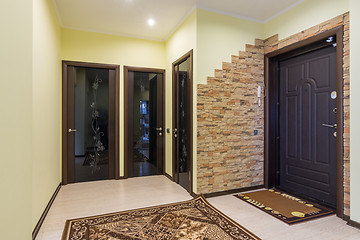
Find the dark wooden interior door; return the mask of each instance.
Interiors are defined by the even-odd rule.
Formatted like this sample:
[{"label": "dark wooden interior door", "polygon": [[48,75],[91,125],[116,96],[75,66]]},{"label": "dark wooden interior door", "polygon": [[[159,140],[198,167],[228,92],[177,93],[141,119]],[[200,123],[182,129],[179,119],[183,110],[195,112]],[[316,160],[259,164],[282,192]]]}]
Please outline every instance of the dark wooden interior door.
[{"label": "dark wooden interior door", "polygon": [[157,75],[150,79],[149,94],[149,110],[150,108],[149,117],[149,161],[156,166],[157,164],[157,148],[158,144],[157,142],[159,138],[157,137],[158,133],[156,129],[159,126],[157,112],[158,108],[157,99],[158,98],[157,93],[158,84],[157,83]]},{"label": "dark wooden interior door", "polygon": [[151,79],[150,79],[149,100],[150,113],[149,120],[149,159],[156,167],[159,174],[163,174],[163,154],[164,142],[163,144],[164,139],[163,135],[164,131],[163,126],[164,126],[163,121],[163,99],[162,101],[163,93],[163,74],[157,74]]},{"label": "dark wooden interior door", "polygon": [[125,75],[125,84],[126,82],[125,91],[126,96],[127,94],[125,101],[125,107],[127,108],[125,118],[127,118],[127,121],[125,123],[125,146],[126,144],[125,151],[125,160],[127,164],[126,171],[126,177],[133,177],[134,165],[133,147],[134,143],[134,136],[133,132],[134,124],[133,116],[134,102],[133,97],[134,99],[134,71],[127,71],[124,73],[128,75]]},{"label": "dark wooden interior door", "polygon": [[[164,87],[164,73],[160,74],[157,74],[156,79],[156,96],[157,100],[156,123],[156,149],[156,159],[157,164],[156,162],[157,169],[159,174],[164,174],[164,163],[165,155],[164,157],[165,143],[165,130],[164,115],[165,117],[164,108],[164,98],[165,94]],[[153,80],[155,81],[155,77]]]},{"label": "dark wooden interior door", "polygon": [[336,207],[336,188],[337,184],[336,167],[337,166],[336,159],[336,49],[333,45],[280,62],[279,79],[279,134],[280,138],[279,153],[279,173],[278,180],[279,188],[311,198],[328,205]]},{"label": "dark wooden interior door", "polygon": [[65,133],[66,151],[65,163],[62,170],[66,172],[63,182],[68,183],[91,181],[115,178],[116,172],[115,168],[116,138],[116,92],[116,70],[112,69],[91,67],[83,63],[78,66],[73,66],[69,64],[66,67],[66,89],[62,90],[66,92],[66,108],[64,113],[66,116],[63,133]]},{"label": "dark wooden interior door", "polygon": [[[146,176],[159,174],[163,174],[164,170],[164,98],[165,94],[163,93],[164,87],[164,70],[157,69],[130,67],[125,66],[125,73],[125,138],[125,177],[131,177]],[[141,103],[145,106],[139,108]],[[140,112],[140,118],[137,116]],[[139,126],[139,121],[141,122]]]},{"label": "dark wooden interior door", "polygon": [[67,145],[66,147],[67,151],[67,168],[62,170],[67,172],[67,178],[64,182],[71,183],[75,183],[75,133],[71,131],[75,130],[75,81],[76,71],[74,66],[68,66],[67,69],[67,97],[67,127],[66,131]]},{"label": "dark wooden interior door", "polygon": [[192,173],[191,175],[192,167],[192,126],[192,54],[190,52],[179,60],[173,65],[173,148],[174,180],[189,192],[192,192]]}]

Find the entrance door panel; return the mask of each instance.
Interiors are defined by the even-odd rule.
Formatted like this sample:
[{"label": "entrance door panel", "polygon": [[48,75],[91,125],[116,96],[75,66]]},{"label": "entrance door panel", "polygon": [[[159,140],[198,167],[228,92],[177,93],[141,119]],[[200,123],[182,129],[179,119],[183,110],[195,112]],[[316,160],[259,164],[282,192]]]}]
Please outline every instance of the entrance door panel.
[{"label": "entrance door panel", "polygon": [[285,190],[301,194],[325,203],[332,206],[336,207],[336,48],[331,46],[305,54],[280,62],[279,108],[280,140],[280,164],[279,187]]}]

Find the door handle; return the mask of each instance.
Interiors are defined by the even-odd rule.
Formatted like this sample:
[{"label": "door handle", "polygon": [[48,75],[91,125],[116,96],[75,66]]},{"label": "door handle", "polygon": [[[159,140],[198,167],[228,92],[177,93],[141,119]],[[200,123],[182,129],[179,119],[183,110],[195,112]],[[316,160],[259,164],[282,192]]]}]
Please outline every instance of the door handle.
[{"label": "door handle", "polygon": [[337,124],[332,125],[323,123],[322,126],[323,126],[331,128],[335,128],[336,130]]},{"label": "door handle", "polygon": [[69,134],[71,132],[76,132],[78,130],[74,129],[68,129]]},{"label": "door handle", "polygon": [[174,138],[177,138],[177,128],[174,128],[173,130]]},{"label": "door handle", "polygon": [[162,136],[162,127],[158,127],[160,128],[155,128],[156,131],[159,131],[158,135],[161,136]]}]

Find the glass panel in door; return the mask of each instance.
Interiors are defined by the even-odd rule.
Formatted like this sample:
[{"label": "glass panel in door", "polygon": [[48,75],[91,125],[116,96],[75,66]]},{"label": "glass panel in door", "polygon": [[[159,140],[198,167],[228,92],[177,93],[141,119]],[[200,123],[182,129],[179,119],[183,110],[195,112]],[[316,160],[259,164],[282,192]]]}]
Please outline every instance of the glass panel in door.
[{"label": "glass panel in door", "polygon": [[109,179],[109,142],[108,138],[109,114],[109,71],[106,69],[75,67],[75,86],[74,90],[75,96],[75,158],[74,162],[75,182],[80,182]]},{"label": "glass panel in door", "polygon": [[132,140],[133,138],[132,156],[133,158],[131,170],[132,170],[131,176],[136,177],[160,174],[162,170],[162,144],[159,142],[163,133],[161,128],[162,124],[161,101],[161,96],[159,96],[159,86],[161,89],[162,80],[159,74],[144,72],[134,72],[133,91],[133,133]]},{"label": "glass panel in door", "polygon": [[177,130],[178,134],[178,150],[177,148],[178,156],[178,164],[179,180],[179,184],[189,191],[190,189],[190,182],[189,178],[190,176],[189,172],[190,168],[188,152],[189,150],[189,143],[188,138],[191,136],[188,136],[189,131],[188,126],[188,111],[188,87],[190,68],[190,58],[187,58],[184,62],[180,63],[178,67],[178,104],[177,108],[178,118]]}]

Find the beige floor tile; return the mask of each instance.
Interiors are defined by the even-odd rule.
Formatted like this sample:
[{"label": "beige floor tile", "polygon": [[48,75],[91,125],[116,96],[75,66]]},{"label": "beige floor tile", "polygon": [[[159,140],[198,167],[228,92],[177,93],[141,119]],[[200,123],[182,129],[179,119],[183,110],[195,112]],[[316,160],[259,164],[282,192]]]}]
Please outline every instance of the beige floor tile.
[{"label": "beige floor tile", "polygon": [[[112,180],[82,183],[70,184],[62,187],[49,212],[40,230],[36,240],[60,240],[65,222],[68,219],[83,217],[151,206],[169,203],[188,200],[192,198],[184,189],[164,176],[152,176],[150,177],[141,177],[122,180]],[[342,220],[335,216],[331,216],[311,221],[290,226],[278,220],[231,195],[227,195],[207,199],[211,204],[237,222],[263,239],[275,240],[284,239],[288,240],[307,239],[324,239],[329,240],[346,239],[353,240],[360,239],[360,230],[349,226]]]}]

